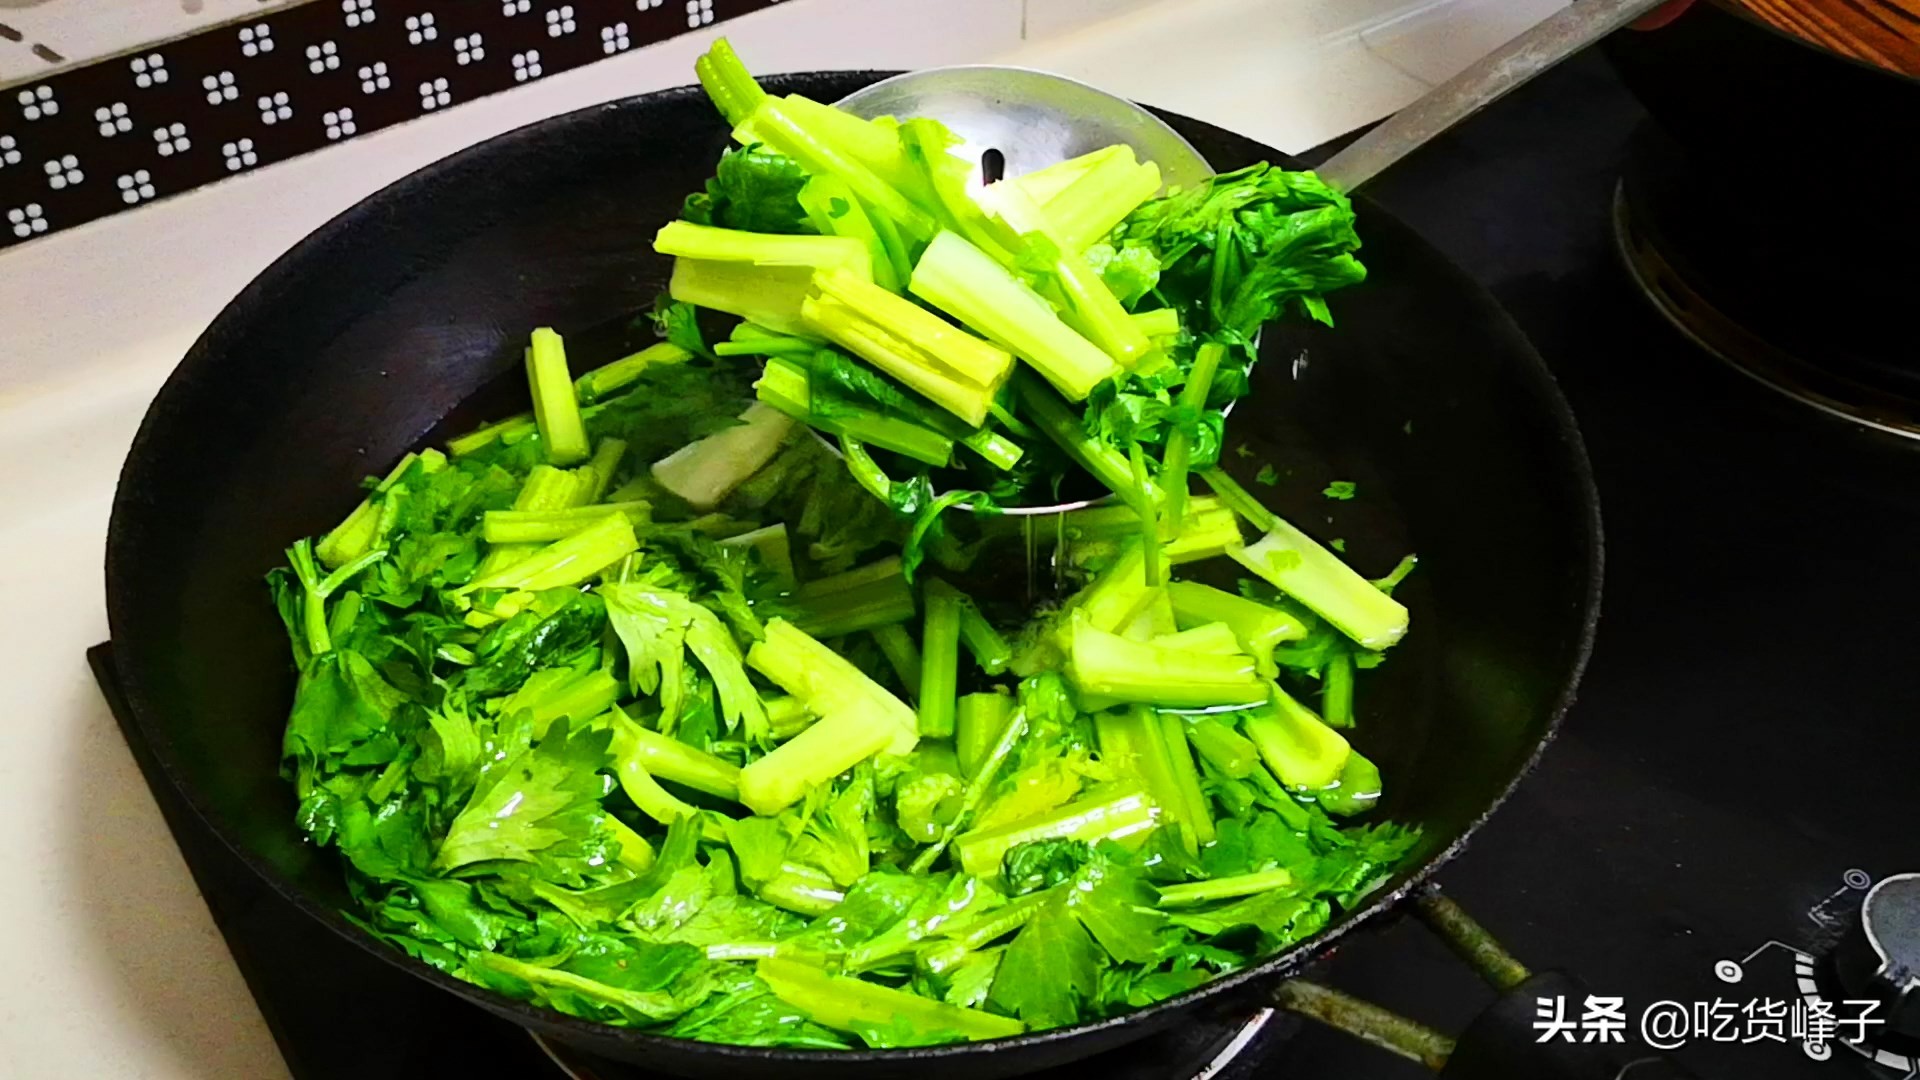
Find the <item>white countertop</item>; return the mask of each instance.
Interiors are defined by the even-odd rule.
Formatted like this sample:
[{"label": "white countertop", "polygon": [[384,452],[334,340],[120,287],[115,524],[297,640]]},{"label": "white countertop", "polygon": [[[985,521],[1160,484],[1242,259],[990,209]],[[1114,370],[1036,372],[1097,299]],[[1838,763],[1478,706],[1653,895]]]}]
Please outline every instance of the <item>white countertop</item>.
[{"label": "white countertop", "polygon": [[[0,1075],[143,1078],[278,1077],[287,1073],[84,664],[83,650],[106,637],[100,570],[108,511],[119,463],[150,398],[203,327],[251,277],[307,232],[383,184],[465,145],[548,115],[690,80],[691,60],[714,34],[700,32],[1,253],[0,259],[0,575],[0,658],[0,822],[0,922],[8,926],[9,977],[0,984]],[[1384,115],[1563,2],[1543,0],[803,0],[720,26],[757,71],[1003,61],[1060,70],[1297,151]]]}]

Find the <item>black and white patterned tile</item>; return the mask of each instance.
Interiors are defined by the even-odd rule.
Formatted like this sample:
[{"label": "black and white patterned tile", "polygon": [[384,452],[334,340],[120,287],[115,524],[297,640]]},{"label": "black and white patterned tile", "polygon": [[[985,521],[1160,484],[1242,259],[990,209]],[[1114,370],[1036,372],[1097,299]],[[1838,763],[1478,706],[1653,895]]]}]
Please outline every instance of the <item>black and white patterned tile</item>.
[{"label": "black and white patterned tile", "polygon": [[493,94],[769,6],[776,0],[315,0],[82,66],[0,90],[0,250]]}]

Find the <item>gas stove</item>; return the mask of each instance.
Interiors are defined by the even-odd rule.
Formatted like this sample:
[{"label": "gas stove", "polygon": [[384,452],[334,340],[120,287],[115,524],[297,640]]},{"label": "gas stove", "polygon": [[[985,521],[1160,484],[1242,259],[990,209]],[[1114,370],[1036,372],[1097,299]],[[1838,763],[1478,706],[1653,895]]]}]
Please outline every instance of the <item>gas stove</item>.
[{"label": "gas stove", "polygon": [[[1621,261],[1613,203],[1630,142],[1646,118],[1596,54],[1544,76],[1369,186],[1369,197],[1419,230],[1496,293],[1556,372],[1583,426],[1603,497],[1609,579],[1598,645],[1575,710],[1544,761],[1438,882],[1525,963],[1577,973],[1591,997],[1536,1000],[1519,1020],[1546,1038],[1608,1038],[1605,1016],[1617,1013],[1628,1046],[1656,1043],[1704,1078],[1920,1076],[1920,876],[1912,797],[1920,687],[1909,677],[1914,603],[1920,596],[1920,445],[1813,410],[1739,377],[1685,338],[1648,303]],[[446,1076],[468,1067],[514,1076],[635,1080],[634,1070],[576,1058],[391,968],[308,921],[258,880],[181,805],[122,714],[122,725],[217,921],[297,1079]],[[1216,1016],[1079,1068],[1117,1077],[1357,1076],[1409,1080],[1429,1070],[1284,1012]],[[1442,1032],[1462,1032],[1497,995],[1416,920],[1404,919],[1349,940],[1314,977]],[[110,701],[116,699],[106,645],[89,654]]]}]

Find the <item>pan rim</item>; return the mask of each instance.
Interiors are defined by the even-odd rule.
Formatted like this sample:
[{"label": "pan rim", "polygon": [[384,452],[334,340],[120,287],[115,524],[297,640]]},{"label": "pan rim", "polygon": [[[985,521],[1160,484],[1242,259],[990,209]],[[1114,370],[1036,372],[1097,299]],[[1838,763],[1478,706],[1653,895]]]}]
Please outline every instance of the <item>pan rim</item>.
[{"label": "pan rim", "polygon": [[[374,937],[336,909],[305,894],[252,852],[183,776],[172,743],[149,717],[155,710],[122,630],[131,620],[124,589],[116,588],[134,516],[139,466],[171,396],[184,393],[182,374],[203,357],[245,300],[277,292],[308,256],[357,223],[382,216],[386,204],[428,188],[517,140],[547,137],[570,126],[589,124],[597,114],[701,94],[698,85],[686,85],[589,106],[536,121],[445,156],[373,192],[317,228],[273,261],[239,292],[196,340],[150,404],[122,465],[110,515],[105,561],[106,599],[114,666],[130,710],[166,777],[201,821],[279,896],[344,939],[400,969],[530,1029],[554,1031],[559,1037],[675,1052],[694,1050],[717,1059],[801,1065],[834,1062],[898,1065],[1052,1046],[1131,1026],[1142,1038],[1200,1002],[1291,974],[1319,959],[1355,930],[1376,920],[1421,888],[1465,848],[1487,818],[1503,806],[1561,730],[1591,656],[1600,614],[1604,551],[1599,494],[1578,423],[1551,369],[1490,291],[1363,194],[1354,197],[1372,218],[1391,220],[1432,253],[1436,267],[1454,289],[1480,303],[1510,345],[1519,385],[1537,400],[1559,441],[1562,459],[1554,470],[1573,484],[1582,520],[1569,526],[1584,549],[1578,631],[1559,669],[1565,672],[1535,743],[1497,795],[1455,837],[1391,888],[1380,890],[1330,928],[1238,971],[1145,1007],[1083,1023],[994,1040],[891,1049],[814,1050],[703,1042],[573,1017],[455,978]],[[896,72],[865,70],[789,73],[762,80],[772,86],[823,78],[880,80]],[[1244,139],[1208,123],[1154,108],[1184,136],[1199,130]],[[1297,167],[1292,157],[1256,143],[1269,159]]]}]

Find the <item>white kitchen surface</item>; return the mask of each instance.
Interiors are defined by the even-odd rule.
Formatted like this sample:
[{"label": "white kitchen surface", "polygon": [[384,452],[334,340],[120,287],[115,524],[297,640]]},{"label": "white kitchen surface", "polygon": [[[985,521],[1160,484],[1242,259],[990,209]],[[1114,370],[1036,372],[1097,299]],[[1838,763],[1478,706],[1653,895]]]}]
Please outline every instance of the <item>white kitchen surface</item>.
[{"label": "white kitchen surface", "polygon": [[[689,80],[691,60],[714,34],[703,31],[0,253],[0,527],[0,656],[8,667],[0,691],[0,919],[9,928],[9,978],[0,983],[0,1077],[273,1078],[286,1072],[88,673],[82,650],[106,637],[100,566],[116,470],[148,402],[177,360],[224,303],[273,258],[313,228],[385,183],[465,145],[548,115]],[[1560,4],[1562,0],[797,0],[721,27],[756,70],[1006,61],[1055,68],[1298,151],[1387,113]],[[22,0],[0,0],[0,21],[18,18]]]}]

